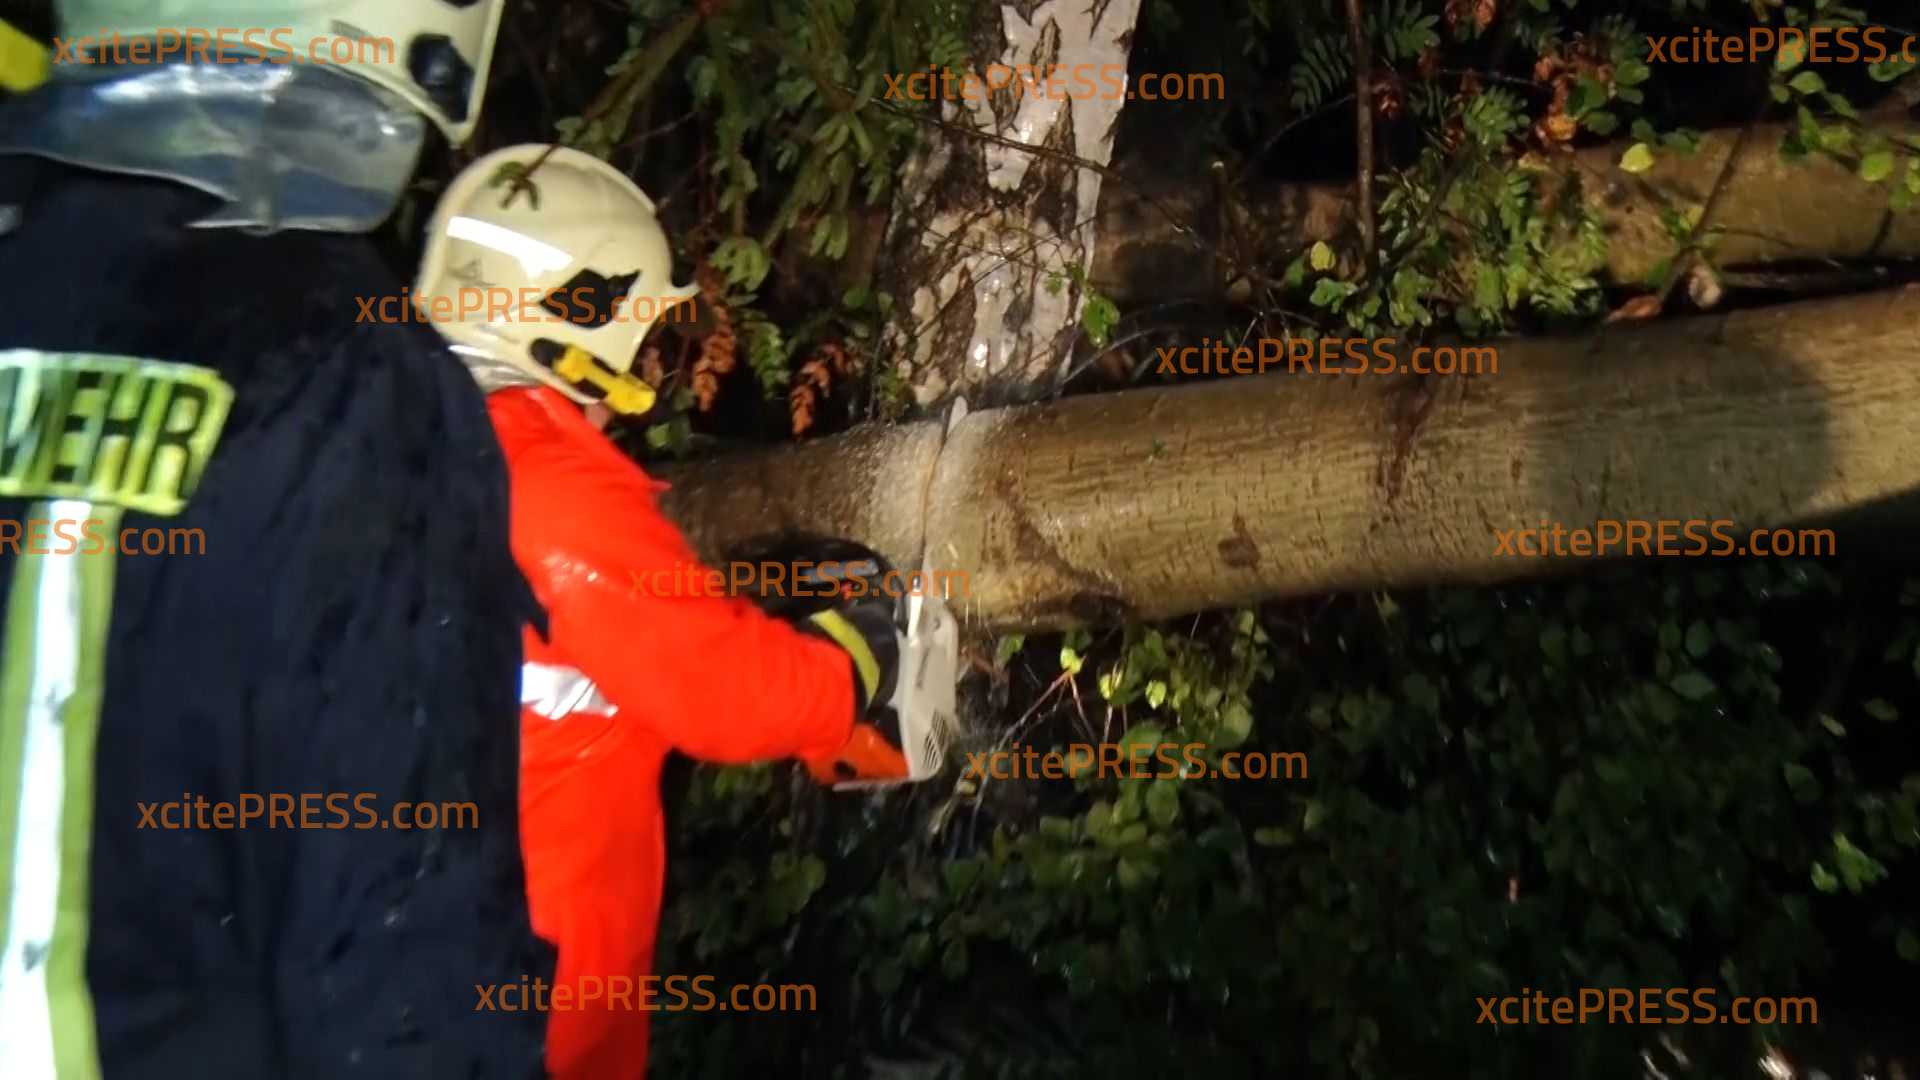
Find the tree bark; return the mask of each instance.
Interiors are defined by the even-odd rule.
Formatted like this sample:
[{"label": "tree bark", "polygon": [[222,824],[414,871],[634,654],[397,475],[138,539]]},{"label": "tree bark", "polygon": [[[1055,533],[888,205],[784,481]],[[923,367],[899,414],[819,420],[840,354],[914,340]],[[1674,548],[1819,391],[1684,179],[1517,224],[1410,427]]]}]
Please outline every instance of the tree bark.
[{"label": "tree bark", "polygon": [[[1125,71],[1139,0],[1024,0],[981,5],[983,53],[995,63],[973,74],[1002,88],[979,99],[942,102],[941,118],[956,130],[936,129],[906,169],[894,207],[885,285],[900,302],[883,338],[881,353],[897,357],[918,405],[937,409],[959,392],[976,404],[1034,399],[1051,390],[1063,373],[1083,293],[1067,273],[1092,261],[1101,175],[1006,143],[1036,146],[1102,163],[1110,157],[1113,126],[1125,99],[1106,97],[1098,74],[1104,70]],[[1058,66],[1063,75],[1049,88],[1046,73]],[[1039,74],[1024,79],[1015,74],[1023,66]],[[996,142],[963,132],[985,132],[1004,141]]]},{"label": "tree bark", "polygon": [[[1852,170],[1823,157],[1784,161],[1777,150],[1787,127],[1759,124],[1709,224],[1724,230],[1711,251],[1714,264],[1725,267],[1794,260],[1920,257],[1920,213],[1895,214],[1887,208],[1888,187],[1861,180]],[[1661,150],[1651,171],[1634,176],[1616,165],[1627,144],[1591,148],[1553,159],[1549,168],[1564,182],[1579,179],[1583,198],[1604,224],[1610,239],[1603,280],[1617,286],[1642,285],[1678,247],[1661,222],[1662,209],[1688,211],[1704,205],[1738,130],[1707,131],[1694,154]],[[1194,244],[1154,203],[1160,203],[1182,222],[1203,221],[1213,208],[1205,182],[1154,176],[1147,161],[1119,166],[1140,184],[1109,184],[1103,194],[1097,226],[1101,239],[1091,272],[1095,286],[1117,300],[1163,300],[1178,296],[1204,296],[1220,286],[1213,253]],[[1241,196],[1252,234],[1236,246],[1287,260],[1318,239],[1336,243],[1352,226],[1355,203],[1351,184],[1272,185]],[[1882,120],[1876,127],[1890,135],[1920,135],[1920,126],[1901,117]]]},{"label": "tree bark", "polygon": [[1911,289],[1606,330],[1600,336],[1503,342],[1496,372],[1472,377],[1270,374],[974,412],[944,440],[934,423],[865,429],[827,440],[678,467],[664,505],[710,559],[748,538],[787,528],[863,539],[902,566],[912,566],[925,538],[932,567],[966,574],[966,594],[956,605],[976,626],[1035,629],[1174,615],[1291,595],[1448,582],[1488,583],[1562,570],[1589,560],[1496,555],[1498,531],[1558,523],[1572,530],[1605,519],[1732,519],[1738,533],[1867,504],[1920,486],[1920,290]]}]

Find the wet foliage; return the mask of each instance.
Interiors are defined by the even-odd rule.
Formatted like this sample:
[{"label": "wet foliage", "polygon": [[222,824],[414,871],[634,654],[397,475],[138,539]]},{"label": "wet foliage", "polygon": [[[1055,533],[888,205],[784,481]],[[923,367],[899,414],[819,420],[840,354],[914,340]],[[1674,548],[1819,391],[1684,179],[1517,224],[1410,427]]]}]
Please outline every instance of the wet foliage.
[{"label": "wet foliage", "polygon": [[[1166,1076],[1488,1077],[1755,1076],[1764,1051],[1849,1076],[1914,1052],[1920,777],[1908,726],[1920,705],[1920,588],[1911,561],[1654,559],[1530,585],[1340,597],[983,647],[969,690],[973,735],[942,779],[869,799],[822,794],[792,767],[680,768],[668,793],[675,834],[657,970],[817,987],[818,1012],[658,1015],[654,1068],[665,1075]],[[1914,150],[1860,119],[1912,65],[1814,65],[1789,55],[1730,74],[1647,62],[1646,37],[1708,26],[1863,24],[1869,13],[1833,2],[1368,1],[1380,177],[1378,251],[1347,234],[1292,251],[1240,234],[1223,251],[1258,283],[1246,305],[1263,334],[1501,334],[1587,327],[1625,297],[1596,279],[1607,239],[1549,165],[1574,147],[1613,144],[1627,174],[1697,148],[1700,128],[1743,124],[1759,104],[1794,125],[1778,154],[1836,159],[1904,204],[1920,189]],[[1236,92],[1228,105],[1128,106],[1118,142],[1160,162],[1217,162],[1224,222],[1241,181],[1352,177],[1352,57],[1339,3],[1143,4],[1134,69],[1224,71]],[[696,99],[715,102],[725,159],[715,162],[723,268],[736,288],[753,287],[791,233],[831,256],[840,201],[803,234],[787,207],[812,205],[817,187],[741,191],[743,159],[823,169],[847,192],[910,148],[910,113],[834,96],[879,55],[858,37],[832,79],[787,51],[762,68],[712,56],[689,70]],[[1479,1024],[1478,998],[1644,987],[1711,989],[1723,1011],[1736,995],[1814,998],[1819,1024]],[[1304,754],[1304,776],[1259,780],[1180,775],[964,779],[969,751],[1196,743],[1209,771],[1229,752]],[[1688,260],[1712,265],[1715,230],[1693,207],[1667,216],[1674,252],[1640,288],[1665,294]],[[787,80],[793,105],[735,115],[714,77]],[[1096,350],[1139,336],[1135,317],[1093,292],[1081,329]],[[894,51],[948,63],[977,44],[940,31]],[[799,157],[763,140],[782,123],[817,136]],[[838,4],[813,15],[862,26],[869,5]],[[1194,335],[1251,333],[1243,311]],[[854,128],[872,120],[888,141],[867,151]],[[665,26],[671,3],[637,8]],[[780,309],[778,273],[760,303]],[[1143,772],[1173,771],[1149,753]]]},{"label": "wet foliage", "polygon": [[[1002,668],[1008,698],[971,749],[1116,740],[1205,744],[1210,765],[1229,748],[1306,754],[1306,775],[1266,780],[1103,775],[984,781],[969,795],[948,778],[870,801],[823,795],[787,767],[697,770],[674,805],[675,845],[659,969],[819,987],[819,1013],[659,1016],[655,1067],[675,1075],[730,1075],[761,1065],[813,1075],[862,1075],[884,1063],[913,1063],[916,1075],[1628,1076],[1651,1048],[1673,1075],[1750,1076],[1766,1045],[1817,1060],[1837,1041],[1891,1052],[1912,1035],[1920,781],[1908,726],[1920,705],[1920,582],[1862,562],[1670,559],[1555,583],[1491,590],[1447,589],[1291,605],[1076,641],[1027,641]],[[1819,1026],[1482,1025],[1475,998],[1581,988],[1712,988],[1723,1010],[1735,995],[1816,998]],[[1694,1064],[1678,1071],[1661,1036]],[[1174,771],[1143,753],[1141,773]]]}]

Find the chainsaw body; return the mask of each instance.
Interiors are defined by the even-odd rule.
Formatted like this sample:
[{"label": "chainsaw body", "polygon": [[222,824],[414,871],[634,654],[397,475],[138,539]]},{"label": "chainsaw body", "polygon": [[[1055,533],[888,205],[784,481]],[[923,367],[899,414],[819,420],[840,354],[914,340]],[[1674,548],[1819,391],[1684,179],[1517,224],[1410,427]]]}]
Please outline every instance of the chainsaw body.
[{"label": "chainsaw body", "polygon": [[[940,772],[957,729],[958,623],[944,597],[931,594],[888,595],[888,590],[905,591],[906,581],[882,555],[858,543],[841,539],[801,537],[754,545],[736,554],[734,562],[752,567],[738,592],[776,616],[795,622],[851,599],[886,595],[892,604],[895,624],[901,635],[899,668],[891,698],[867,718],[896,738],[909,765],[909,776],[902,780],[861,780],[836,783],[835,790],[876,788],[929,779]],[[776,566],[782,569],[783,582],[767,571]],[[919,585],[923,588],[931,579],[923,575]]]}]

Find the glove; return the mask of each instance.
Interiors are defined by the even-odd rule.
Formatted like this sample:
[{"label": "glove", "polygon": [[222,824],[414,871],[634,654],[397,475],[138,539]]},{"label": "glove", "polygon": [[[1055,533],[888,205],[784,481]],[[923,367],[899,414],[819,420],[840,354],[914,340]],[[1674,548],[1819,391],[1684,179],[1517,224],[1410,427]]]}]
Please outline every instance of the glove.
[{"label": "glove", "polygon": [[857,703],[856,721],[848,741],[834,754],[801,759],[817,782],[827,785],[853,780],[903,779],[910,773],[902,749],[898,719],[890,705],[898,672],[901,639],[892,619],[890,602],[866,601],[812,614],[800,626],[832,641],[848,654],[854,672]]}]

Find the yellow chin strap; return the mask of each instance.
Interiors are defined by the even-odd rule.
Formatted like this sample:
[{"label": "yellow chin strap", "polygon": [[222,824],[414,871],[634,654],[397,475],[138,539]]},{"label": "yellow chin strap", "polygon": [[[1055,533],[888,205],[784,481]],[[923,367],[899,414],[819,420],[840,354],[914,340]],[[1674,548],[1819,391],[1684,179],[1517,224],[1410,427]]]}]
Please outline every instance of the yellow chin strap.
[{"label": "yellow chin strap", "polygon": [[12,93],[25,93],[39,86],[50,78],[51,62],[50,49],[0,19],[0,88]]},{"label": "yellow chin strap", "polygon": [[648,412],[653,406],[657,396],[655,390],[644,381],[629,373],[614,372],[603,365],[589,352],[576,346],[569,346],[560,360],[553,365],[552,370],[573,385],[589,384],[605,392],[601,402],[617,413],[636,416]]}]

